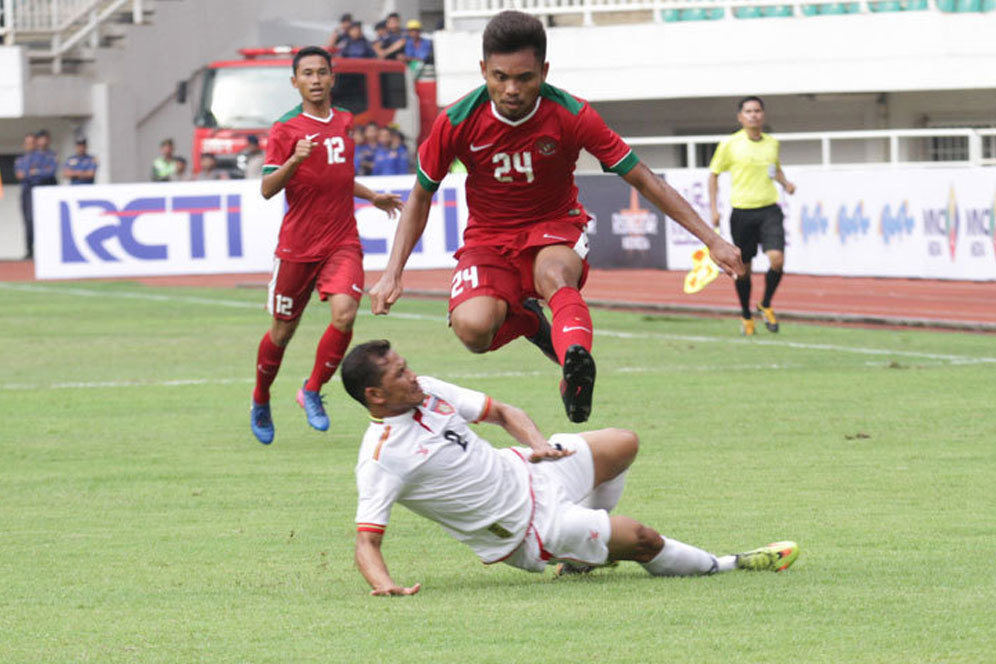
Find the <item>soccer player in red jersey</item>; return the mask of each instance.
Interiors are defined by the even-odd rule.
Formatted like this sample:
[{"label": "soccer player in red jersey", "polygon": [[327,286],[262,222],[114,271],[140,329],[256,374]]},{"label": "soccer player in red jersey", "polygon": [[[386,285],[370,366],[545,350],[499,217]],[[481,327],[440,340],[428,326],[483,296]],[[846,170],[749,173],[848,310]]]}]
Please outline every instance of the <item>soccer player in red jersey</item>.
[{"label": "soccer player in red jersey", "polygon": [[[540,20],[519,11],[505,11],[492,18],[484,31],[481,71],[486,83],[442,112],[419,150],[417,180],[400,220],[386,271],[369,293],[374,314],[385,314],[402,293],[401,274],[410,253],[425,228],[433,194],[455,158],[466,164],[469,218],[452,283],[449,317],[456,336],[473,352],[484,353],[524,335],[562,366],[561,393],[569,420],[581,423],[589,418],[596,368],[590,353],[593,333],[589,310],[579,291],[587,278],[587,214],[578,201],[573,172],[582,147],[599,159],[604,169],[620,175],[654,205],[703,240],[715,262],[729,274],[743,274],[739,250],[712,231],[679,194],[651,172],[588,103],[546,83],[549,66],[545,60],[546,36]],[[552,311],[552,329],[547,322],[535,298],[544,298]]]},{"label": "soccer player in red jersey", "polygon": [[329,429],[329,419],[322,404],[321,387],[332,377],[349,344],[364,283],[361,246],[354,214],[354,196],[364,199],[393,216],[402,206],[400,196],[374,192],[354,179],[352,115],[344,109],[332,107],[330,95],[334,79],[329,53],[318,47],[303,48],[295,55],[291,81],[301,95],[302,103],[279,119],[270,130],[261,187],[262,196],[268,199],[285,188],[288,207],[281,226],[267,303],[274,322],[259,344],[250,425],[260,443],[270,444],[275,434],[269,404],[269,389],[277,374],[286,347],[293,335],[314,288],[331,305],[331,322],[319,342],[312,373],[297,394],[297,401],[304,409],[310,426],[321,431]]}]

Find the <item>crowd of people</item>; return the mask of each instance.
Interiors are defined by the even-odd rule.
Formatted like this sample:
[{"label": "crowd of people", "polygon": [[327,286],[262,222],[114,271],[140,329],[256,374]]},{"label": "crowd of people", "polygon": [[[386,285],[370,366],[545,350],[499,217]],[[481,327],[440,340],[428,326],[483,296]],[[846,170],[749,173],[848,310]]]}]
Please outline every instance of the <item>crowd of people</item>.
[{"label": "crowd of people", "polygon": [[405,33],[402,32],[401,19],[398,13],[394,12],[375,24],[371,39],[365,34],[362,23],[353,19],[352,14],[346,13],[341,16],[339,26],[333,31],[327,49],[340,57],[389,59],[430,64],[433,62],[433,43],[422,35],[422,23],[416,19],[409,20],[405,25]]},{"label": "crowd of people", "polygon": [[[21,186],[21,206],[25,232],[26,250],[25,258],[32,259],[34,246],[32,191],[35,186],[58,185],[59,163],[56,154],[50,147],[51,139],[49,132],[44,129],[24,135],[23,153],[15,159],[15,174]],[[87,153],[87,142],[85,138],[77,138],[74,153],[63,162],[62,173],[63,180],[70,184],[90,184],[94,182],[98,164],[96,158]]]},{"label": "crowd of people", "polygon": [[364,126],[358,126],[353,128],[353,137],[355,144],[354,163],[356,175],[398,175],[411,173],[410,154],[405,144],[403,135],[396,127],[380,127],[375,123],[370,123]]}]

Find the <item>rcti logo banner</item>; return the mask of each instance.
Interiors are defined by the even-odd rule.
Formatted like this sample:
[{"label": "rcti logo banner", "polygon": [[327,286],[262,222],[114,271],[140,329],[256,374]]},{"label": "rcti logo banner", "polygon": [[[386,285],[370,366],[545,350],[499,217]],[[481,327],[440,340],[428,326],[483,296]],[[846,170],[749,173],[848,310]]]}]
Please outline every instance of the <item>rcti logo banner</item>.
[{"label": "rcti logo banner", "polygon": [[[182,183],[46,187],[34,189],[37,279],[260,272],[272,271],[274,248],[286,205],[282,194],[266,202],[259,193],[259,181],[209,181]],[[410,268],[449,267],[467,219],[461,176],[445,183],[436,194],[425,234],[411,255]],[[365,254],[366,269],[382,269],[386,263],[397,222],[365,201],[357,200],[355,214]],[[394,191],[406,198],[413,182],[411,175],[386,178],[362,178],[367,185],[378,191]]]}]

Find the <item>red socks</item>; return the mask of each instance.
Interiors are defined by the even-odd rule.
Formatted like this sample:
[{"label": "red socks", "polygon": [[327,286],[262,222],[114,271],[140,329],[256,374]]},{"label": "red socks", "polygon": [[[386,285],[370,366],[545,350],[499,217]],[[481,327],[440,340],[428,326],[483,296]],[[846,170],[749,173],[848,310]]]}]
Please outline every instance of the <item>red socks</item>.
[{"label": "red socks", "polygon": [[589,310],[578,289],[570,287],[562,287],[550,299],[548,303],[552,312],[551,332],[553,345],[559,361],[563,364],[565,352],[572,345],[577,344],[590,351],[592,346],[593,328]]},{"label": "red socks", "polygon": [[514,306],[510,304],[504,321],[496,333],[488,350],[494,351],[521,336],[532,337],[538,332],[539,322],[535,314],[519,306]]},{"label": "red socks", "polygon": [[259,345],[257,356],[256,379],[256,384],[253,396],[254,402],[258,404],[267,404],[270,399],[269,389],[276,377],[284,354],[284,348],[275,345],[271,340],[269,331],[263,337]]},{"label": "red socks", "polygon": [[323,335],[317,347],[314,368],[304,388],[310,391],[319,391],[324,384],[328,382],[338,367],[344,356],[352,337],[352,330],[344,333],[330,324]]}]

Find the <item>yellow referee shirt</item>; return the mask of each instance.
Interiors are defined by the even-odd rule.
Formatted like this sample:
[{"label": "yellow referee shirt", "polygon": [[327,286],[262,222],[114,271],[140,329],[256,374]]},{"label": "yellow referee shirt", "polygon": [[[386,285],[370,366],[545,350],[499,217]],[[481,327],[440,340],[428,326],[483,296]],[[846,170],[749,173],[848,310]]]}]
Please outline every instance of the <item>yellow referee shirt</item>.
[{"label": "yellow referee shirt", "polygon": [[710,171],[717,175],[725,171],[731,171],[732,185],[731,206],[740,209],[755,209],[778,203],[778,193],[773,181],[779,162],[779,141],[762,132],[760,140],[753,141],[742,128],[720,144],[713,156],[710,166]]}]

